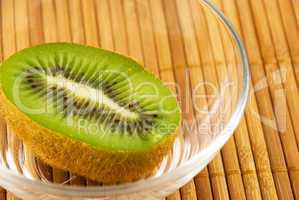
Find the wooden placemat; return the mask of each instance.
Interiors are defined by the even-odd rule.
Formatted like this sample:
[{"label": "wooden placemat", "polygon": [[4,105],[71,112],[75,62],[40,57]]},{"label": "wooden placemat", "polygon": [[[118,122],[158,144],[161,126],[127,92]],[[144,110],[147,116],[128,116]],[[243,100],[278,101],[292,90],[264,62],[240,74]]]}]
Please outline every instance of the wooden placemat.
[{"label": "wooden placemat", "polygon": [[[167,198],[168,200],[221,199],[299,199],[299,100],[298,90],[299,76],[299,0],[213,0],[230,19],[243,39],[249,55],[252,80],[250,99],[244,116],[234,135],[210,164],[189,183]],[[129,51],[132,56],[147,66],[152,66],[151,71],[157,72],[158,60],[154,58],[156,46],[153,37],[147,33],[135,34],[139,31],[134,29],[134,23],[139,23],[146,30],[150,30],[158,26],[172,25],[173,17],[180,17],[180,13],[174,14],[177,9],[173,3],[175,1],[182,12],[192,12],[197,19],[201,19],[200,13],[196,11],[198,4],[192,1],[185,5],[186,1],[176,0],[135,0],[143,2],[143,6],[137,7],[133,0],[5,0],[0,0],[1,6],[0,12],[1,20],[0,33],[1,43],[0,54],[3,60],[18,50],[40,43],[59,41],[72,41],[112,49],[125,54]],[[235,59],[229,43],[222,42],[220,46],[213,46],[210,50],[219,64],[224,61],[229,62]],[[221,30],[213,28],[218,24],[208,23],[205,28],[212,31],[210,36],[220,41],[226,39],[221,37]],[[68,178],[68,174],[56,169],[50,169],[55,182],[61,182]],[[180,51],[192,51],[182,47],[184,41],[179,42],[170,39],[170,48],[181,56]],[[152,15],[153,25],[147,21],[137,22],[138,16],[156,10]],[[1,188],[0,193],[0,199],[17,199],[11,194]],[[174,78],[167,73],[168,59],[161,58],[166,69],[163,78],[169,80]],[[260,114],[260,119],[266,118],[273,121],[271,126],[261,122],[258,117],[254,116],[252,110]],[[189,53],[186,57],[179,57],[173,62],[187,62]],[[118,23],[124,16],[129,19],[132,24]],[[161,14],[165,14],[166,24],[160,21]],[[261,81],[265,83],[265,87],[256,89]],[[130,30],[131,39],[126,37],[126,30]],[[171,6],[163,13],[163,5]],[[146,48],[141,49],[140,43],[146,44]],[[196,33],[199,27],[193,26]],[[206,57],[208,63],[212,58]],[[78,179],[76,184],[83,180]],[[114,41],[110,38],[114,35]],[[142,51],[146,51],[143,56]]]}]

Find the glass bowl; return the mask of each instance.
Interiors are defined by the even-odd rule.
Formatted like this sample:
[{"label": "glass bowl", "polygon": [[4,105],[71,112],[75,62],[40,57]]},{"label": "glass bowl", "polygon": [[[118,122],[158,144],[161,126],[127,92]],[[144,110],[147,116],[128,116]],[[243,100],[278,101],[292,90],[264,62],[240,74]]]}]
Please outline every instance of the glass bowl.
[{"label": "glass bowl", "polygon": [[[124,0],[116,0],[82,1],[74,0],[69,2],[63,1],[29,1],[23,5],[27,6],[27,10],[28,24],[16,21],[15,28],[18,45],[20,34],[28,34],[31,40],[31,45],[44,42],[64,41],[80,43],[111,49],[134,58],[145,65],[149,70],[156,74],[176,93],[182,109],[182,121],[179,134],[170,153],[166,156],[153,176],[134,182],[114,185],[102,185],[58,169],[53,169],[40,161],[27,148],[12,132],[8,124],[1,120],[0,158],[0,185],[16,195],[24,199],[154,199],[159,199],[172,193],[188,182],[208,164],[225,143],[232,135],[243,113],[249,90],[249,78],[248,63],[244,47],[232,25],[217,7],[208,0]],[[38,41],[38,28],[36,23],[41,21],[42,36]],[[51,35],[52,29],[56,30],[56,36]],[[38,19],[38,12],[43,19]],[[20,5],[14,5],[18,10]]]}]

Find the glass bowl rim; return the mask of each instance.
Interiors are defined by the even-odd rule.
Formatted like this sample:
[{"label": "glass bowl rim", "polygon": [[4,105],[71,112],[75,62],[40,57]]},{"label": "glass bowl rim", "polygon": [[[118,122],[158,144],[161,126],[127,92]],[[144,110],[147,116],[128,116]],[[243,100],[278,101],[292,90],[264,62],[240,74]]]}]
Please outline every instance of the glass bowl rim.
[{"label": "glass bowl rim", "polygon": [[0,167],[0,177],[3,177],[4,181],[8,180],[12,183],[17,183],[22,182],[28,187],[47,193],[51,194],[55,193],[72,197],[75,195],[78,197],[92,197],[99,196],[103,197],[110,194],[116,195],[127,193],[125,194],[136,192],[153,186],[154,185],[160,185],[182,177],[182,175],[186,175],[187,170],[195,175],[203,168],[197,168],[196,163],[204,155],[209,158],[205,161],[209,162],[213,157],[231,136],[234,130],[237,126],[244,112],[249,93],[250,83],[250,79],[249,64],[246,50],[239,35],[236,31],[233,25],[218,7],[209,0],[198,0],[207,6],[222,22],[232,37],[239,51],[242,64],[243,76],[243,82],[242,80],[243,87],[236,107],[229,121],[219,135],[213,142],[213,145],[210,145],[201,151],[189,160],[186,161],[176,168],[158,177],[153,177],[135,182],[108,186],[92,186],[84,187],[80,186],[60,185],[52,183],[47,183],[36,180],[32,180],[18,174],[16,174],[7,169]]}]

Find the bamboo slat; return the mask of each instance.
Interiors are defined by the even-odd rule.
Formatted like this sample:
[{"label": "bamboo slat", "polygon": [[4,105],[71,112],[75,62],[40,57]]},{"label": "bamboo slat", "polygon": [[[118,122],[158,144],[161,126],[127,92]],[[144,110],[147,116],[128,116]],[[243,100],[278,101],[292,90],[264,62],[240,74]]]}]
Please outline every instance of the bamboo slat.
[{"label": "bamboo slat", "polygon": [[[280,108],[282,110],[274,110],[278,128],[284,149],[289,170],[290,168],[295,170],[290,170],[290,174],[293,187],[296,196],[298,187],[296,187],[298,179],[298,170],[295,169],[299,167],[299,161],[298,150],[295,140],[296,142],[293,126],[290,118],[295,118],[298,113],[293,113],[293,116],[289,114],[293,109],[295,101],[297,97],[296,93],[298,93],[297,87],[294,79],[292,77],[295,75],[291,72],[285,72],[287,77],[286,79],[292,81],[285,84],[286,95],[288,103],[289,109],[285,106],[285,109],[282,109],[285,96],[283,92],[277,95],[277,91],[282,90],[279,86],[281,81],[279,80],[282,70],[280,67],[280,74],[279,72],[273,76],[274,72],[279,70],[273,62],[275,63],[275,56],[268,57],[271,50],[262,48],[263,54],[268,56],[264,56],[265,68],[267,72],[267,77],[270,84],[270,92],[272,99],[272,103],[273,104],[269,103],[268,107],[277,106],[276,108]],[[263,70],[259,66],[253,65],[251,70],[253,78],[257,81],[264,77]],[[242,8],[249,8],[249,6],[243,3],[239,8],[240,10],[242,5]],[[247,43],[251,47],[247,47],[252,49],[255,41],[251,40],[251,44]],[[249,21],[246,22],[247,26],[252,25],[252,21],[250,24],[250,18]],[[251,38],[255,39],[256,44],[256,36],[253,34]],[[260,19],[254,23],[256,24],[260,24]],[[252,55],[256,53],[260,51],[253,51]],[[289,84],[292,84],[292,90]],[[263,15],[260,12],[259,16]],[[261,27],[260,30],[264,30]],[[244,39],[246,44],[246,38]],[[276,40],[275,43],[279,43]],[[285,69],[288,70],[293,70],[291,69]],[[268,61],[271,59],[271,62]],[[283,46],[283,44],[279,47]],[[248,30],[247,32],[249,34]],[[265,34],[265,32],[262,33]]]},{"label": "bamboo slat", "polygon": [[176,192],[172,194],[167,197],[167,200],[181,200],[180,191],[179,190],[177,191]]},{"label": "bamboo slat", "polygon": [[[16,51],[15,31],[14,22],[14,2],[12,1],[1,1],[1,13],[3,17],[2,18],[2,31],[6,34],[2,34],[2,55],[3,59],[6,59]],[[13,200],[18,200],[18,198],[17,198],[9,192],[7,192],[6,195],[6,199]],[[7,132],[10,131],[8,127],[9,126],[6,126],[7,130]],[[4,194],[0,195],[4,197]],[[6,133],[1,133],[4,134]]]},{"label": "bamboo slat", "polygon": [[[255,199],[260,198],[260,191],[256,173],[255,170],[255,165],[250,145],[246,123],[243,118],[240,123],[239,127],[236,131],[234,136],[237,147],[238,155],[235,156],[236,161],[235,168],[231,167],[226,169],[226,173],[229,178],[231,174],[236,176],[240,170],[238,164],[238,156],[243,175],[243,180],[247,198]],[[227,67],[226,60],[223,49],[221,35],[218,25],[216,20],[213,20],[213,16],[207,13],[206,18],[210,37],[207,39],[211,41],[214,61],[216,64],[216,70],[218,78],[218,82],[222,84],[227,80],[228,80],[227,75],[228,77]],[[238,193],[233,196],[237,199],[244,198],[243,196],[236,196],[242,194],[242,188],[237,189],[236,185],[241,185],[233,182],[231,188],[230,194]],[[225,159],[231,162],[235,159],[232,159],[232,148],[227,148],[228,142],[221,151],[227,155],[231,159]],[[224,98],[229,99],[230,97],[229,95]],[[232,76],[231,72],[229,76]],[[228,166],[231,163],[227,163]],[[233,143],[234,147],[236,145]],[[247,173],[249,171],[252,173]],[[236,151],[236,149],[233,150]]]},{"label": "bamboo slat", "polygon": [[111,19],[110,15],[110,11],[108,1],[110,0],[103,0],[101,1],[95,1],[96,7],[97,19],[98,25],[100,32],[100,42],[102,47],[109,50],[113,50],[114,46],[112,35]]},{"label": "bamboo slat", "polygon": [[7,193],[5,189],[1,188],[0,189],[0,200],[5,200],[6,198],[6,194],[7,196],[6,192]]},{"label": "bamboo slat", "polygon": [[[188,38],[189,41],[185,41],[185,48],[187,60],[189,59],[188,65],[193,67],[190,69],[191,79],[192,83],[192,76],[199,77],[199,71],[193,71],[195,67],[199,68],[200,63],[198,55],[202,54],[202,63],[205,65],[215,66],[215,69],[219,69],[215,65],[214,59],[212,54],[214,53],[212,48],[212,44],[210,44],[210,48],[206,48],[210,42],[207,33],[203,35],[198,35],[197,38],[201,38],[207,42],[204,43],[198,42],[199,47],[202,47],[199,49],[205,49],[206,53],[210,49],[210,56],[206,57],[203,53],[199,53],[196,46],[197,42],[196,38],[195,33],[191,33],[193,29],[192,16],[187,14],[190,13],[199,14],[204,11],[196,9],[192,12],[189,7],[187,1],[177,1],[177,5],[180,9],[178,11],[181,21],[181,28],[185,34],[184,38]],[[228,171],[235,171],[240,172],[237,154],[236,153],[235,142],[233,138],[231,138],[222,150],[222,154],[225,168]],[[240,199],[245,198],[244,193],[243,185],[240,173],[238,173],[233,176],[227,176],[227,180],[230,190],[231,197],[235,197],[236,199]],[[198,23],[198,27],[202,27],[200,32],[197,28],[197,33],[204,32],[208,32],[207,28],[202,28],[206,25],[201,16],[201,20],[197,18],[193,20]],[[214,86],[218,88],[217,74],[214,74],[214,80],[206,79],[207,81],[211,81],[217,84]],[[192,1],[191,7],[194,8],[198,7],[197,1]],[[194,82],[194,87],[199,83],[205,80],[198,80]],[[200,46],[200,45],[204,44],[206,46]],[[226,72],[222,73],[222,74],[226,75]],[[229,157],[231,159],[225,159]]]},{"label": "bamboo slat", "polygon": [[[288,45],[291,56],[293,67],[295,73],[294,73],[297,79],[297,85],[299,82],[299,47],[298,43],[299,39],[299,24],[297,24],[296,18],[296,14],[291,1],[277,0],[275,1],[278,2],[278,6],[280,11],[280,19],[281,17],[283,23],[285,36],[288,43]],[[297,0],[297,8],[299,4]]]},{"label": "bamboo slat", "polygon": [[98,47],[99,45],[98,33],[96,20],[95,7],[93,0],[83,0],[85,1],[81,1],[82,14],[83,18],[83,24],[85,32],[85,42],[86,44],[91,46]]},{"label": "bamboo slat", "polygon": [[[279,59],[277,59],[275,53],[275,49],[266,49],[265,46],[273,46],[276,41],[271,41],[271,34],[268,23],[266,19],[266,14],[262,5],[256,5],[252,3],[252,8],[260,11],[260,15],[255,15],[255,21],[256,19],[255,25],[257,29],[257,33],[260,43],[260,47],[264,62],[265,62],[265,69],[268,76],[268,80],[270,84],[270,88],[273,87],[273,93],[277,90],[283,90],[283,84],[288,78],[286,73],[281,69],[281,74],[277,73],[279,69],[277,65]],[[290,34],[287,38],[291,39],[297,35],[294,31],[290,30]],[[284,9],[290,5],[284,5],[290,2],[280,2],[281,6],[281,9]],[[293,112],[293,106],[289,106],[288,112]],[[292,48],[299,48],[293,45],[297,43],[293,41]],[[294,83],[293,91],[298,91]],[[294,129],[297,123],[293,121]],[[288,15],[285,10],[283,13],[288,17]],[[286,98],[285,96],[289,94],[287,93],[282,97]],[[284,102],[287,100],[280,100],[280,102]],[[295,28],[297,26],[294,24],[292,25],[296,26],[291,28]],[[287,120],[290,121],[290,120],[287,115]],[[279,64],[284,65],[280,61]],[[279,85],[279,86],[275,88],[275,85]],[[291,11],[287,13],[292,13]],[[292,22],[292,20],[290,21],[287,22]],[[299,41],[299,37],[298,39],[297,41]],[[287,84],[289,83],[284,83]],[[275,107],[275,102],[274,105]]]},{"label": "bamboo slat", "polygon": [[[297,103],[299,100],[299,94],[295,76],[294,69],[292,63],[292,55],[296,62],[297,61],[298,55],[298,47],[295,47],[299,40],[292,41],[295,36],[298,40],[298,26],[297,30],[291,27],[287,27],[288,29],[286,32],[288,37],[286,37],[285,32],[283,28],[283,18],[282,18],[276,1],[269,3],[269,1],[264,1],[264,6],[267,16],[269,26],[272,34],[271,35],[274,41],[273,45],[279,65],[279,68],[281,72],[281,76],[287,76],[283,84],[285,91],[291,119],[294,125],[293,127],[297,141],[298,146],[299,144],[299,127],[295,125],[299,123],[299,109]],[[291,44],[288,45],[287,38],[289,38]],[[283,3],[284,5],[287,3]],[[287,21],[291,22],[290,20]]]},{"label": "bamboo slat", "polygon": [[297,22],[297,26],[299,26],[299,4],[298,0],[291,0],[292,2],[292,7],[294,10],[296,16]]},{"label": "bamboo slat", "polygon": [[69,10],[70,23],[71,33],[72,38],[73,42],[81,44],[84,44],[85,42],[84,29],[81,27],[84,27],[83,22],[83,18],[82,13],[80,0],[68,0]]},{"label": "bamboo slat", "polygon": [[[189,60],[193,58],[188,57],[193,55],[195,54],[188,54],[191,52],[189,48],[188,53],[184,54],[184,42],[188,42],[189,46],[193,51],[196,48],[192,48],[190,41],[182,41],[182,36],[179,27],[179,20],[177,14],[176,6],[172,2],[165,0],[167,1],[163,1],[164,5],[164,10],[168,29],[173,31],[168,31],[170,44],[170,49],[172,53],[172,58],[174,67],[175,75],[176,80],[182,88],[180,88],[182,92],[185,88],[189,88],[186,85],[183,74],[185,74],[186,70],[185,66],[196,66]],[[210,164],[209,169],[211,174],[214,174],[214,177],[211,177],[212,185],[214,192],[215,197],[218,195],[228,199],[228,193],[225,179],[223,170],[223,166],[220,154],[217,155],[215,161]],[[181,105],[183,110],[189,105],[192,105],[191,102],[187,102],[191,99],[189,96],[189,99],[182,99]],[[193,114],[193,110],[191,110],[185,114],[189,115],[184,117],[188,119],[191,124],[194,113]],[[187,51],[187,47],[185,46],[185,47]],[[186,37],[183,38],[186,39]]]},{"label": "bamboo slat", "polygon": [[128,55],[128,44],[126,32],[125,22],[123,16],[124,16],[124,12],[121,5],[121,0],[117,0],[113,1],[109,1],[110,10],[111,18],[112,33],[114,44],[114,50],[122,54],[124,54]]},{"label": "bamboo slat", "polygon": [[[126,30],[128,41],[128,47],[129,55],[137,61],[138,61],[143,64],[146,62],[144,58],[148,58],[148,56],[144,56],[145,52],[143,50],[142,35],[144,35],[144,33],[139,30],[139,24],[142,23],[139,19],[139,4],[140,4],[137,0],[136,3],[133,0],[123,1],[124,18],[126,21]],[[151,67],[155,69],[159,68],[156,64]],[[155,55],[151,58],[155,61],[157,60],[156,59]],[[156,69],[155,73],[156,75],[160,75],[159,74]],[[152,50],[151,46],[148,48]],[[150,66],[152,65],[148,65],[146,66]],[[148,33],[151,34],[151,32]]]},{"label": "bamboo slat", "polygon": [[152,14],[151,16],[149,1],[136,0],[136,8],[139,24],[142,46],[144,61],[145,66],[152,72],[157,75],[159,75],[159,71],[157,53],[156,55],[154,36],[152,24]]},{"label": "bamboo slat", "polygon": [[[246,116],[247,120],[244,122],[241,120],[239,127],[236,132],[235,138],[236,138],[242,135],[246,135],[247,134],[238,133],[238,130],[244,130],[244,128],[250,130],[244,131],[249,135],[251,146],[252,151],[254,158],[255,163],[258,174],[259,182],[262,195],[265,199],[270,199],[275,197],[276,195],[275,187],[273,181],[268,155],[262,131],[261,124],[256,120],[252,120],[252,116],[247,114]],[[222,34],[222,42],[224,45],[227,63],[230,65],[234,65],[237,64],[235,59],[236,59],[233,48],[229,42],[224,42],[229,40],[227,34]],[[254,103],[249,104],[248,108],[256,108],[255,100],[252,95],[249,101]],[[226,10],[220,1],[216,1],[218,6],[226,11]],[[233,4],[229,4],[228,1],[225,5],[229,7],[233,8]],[[227,31],[223,28],[220,28],[222,33],[224,33]],[[230,11],[231,15],[234,15],[234,12]],[[242,173],[246,174],[246,170]],[[240,160],[241,164],[243,162]]]},{"label": "bamboo slat", "polygon": [[14,2],[12,1],[1,1],[2,27],[2,31],[6,34],[2,34],[2,55],[3,59],[6,59],[16,51],[15,31],[14,22]]},{"label": "bamboo slat", "polygon": [[58,36],[57,41],[66,42],[71,42],[72,40],[71,35],[70,24],[69,11],[68,4],[67,0],[55,0],[54,3],[55,10],[54,11],[56,15],[56,19],[57,23],[56,22],[57,38]]},{"label": "bamboo slat", "polygon": [[[267,175],[264,179],[264,175],[259,174],[259,182],[256,178],[255,165],[257,166],[257,170],[260,171],[262,167],[264,172],[265,164],[264,163],[265,157],[267,159],[267,151],[265,147],[262,150],[260,147],[265,145],[261,129],[257,129],[258,131],[254,131],[255,136],[251,137],[248,127],[252,128],[251,124],[246,125],[246,121],[244,118],[240,123],[240,124],[235,133],[235,137],[241,165],[244,183],[246,190],[247,198],[258,198],[252,196],[259,194],[259,184],[262,195],[265,199],[273,199],[276,197],[276,193],[275,188],[271,174],[269,163],[266,163]],[[229,65],[234,65],[235,61],[234,62],[235,57],[234,52],[228,53],[233,50],[233,46],[228,48],[224,52],[228,54],[226,57]],[[254,145],[258,142],[259,149],[254,149]],[[257,142],[253,143],[252,148],[251,146],[250,135],[252,140]],[[222,7],[220,1],[216,1],[219,7]],[[222,36],[226,36],[225,31],[226,30],[222,30]],[[223,41],[223,44],[230,45],[226,42],[228,38]],[[261,149],[266,155],[261,157]],[[255,160],[253,160],[253,155],[255,156]],[[251,116],[247,116],[248,119]],[[247,180],[245,179],[248,175]],[[231,5],[230,3],[226,5]]]},{"label": "bamboo slat", "polygon": [[28,2],[27,0],[28,8],[28,13],[29,17],[28,22],[29,20],[29,25],[30,39],[31,45],[36,45],[41,44],[44,40],[42,20],[41,5],[41,4],[40,0],[29,0]]},{"label": "bamboo slat", "polygon": [[[260,181],[267,182],[272,186],[271,173],[269,170],[269,160],[262,131],[260,119],[256,115],[259,111],[261,115],[269,119],[273,119],[271,112],[269,114],[269,110],[265,109],[261,109],[258,111],[254,95],[251,93],[246,113],[247,119],[247,124],[251,126],[249,130],[250,130],[252,146],[255,153],[255,157],[257,169],[259,173]],[[266,139],[269,144],[269,154],[272,165],[277,167],[278,170],[273,174],[274,178],[279,194],[283,194],[292,195],[289,185],[289,180],[287,172],[284,161],[283,152],[280,145],[280,141],[277,133],[268,126],[263,126],[264,130]],[[265,97],[269,96],[265,90],[256,93],[258,102],[260,108],[267,108],[263,102],[269,102],[269,97],[265,99]],[[231,15],[232,11],[228,5],[234,5],[229,3],[225,0],[223,4],[226,8],[227,14]],[[230,18],[235,22],[235,25],[240,32],[240,28],[237,15],[236,14]],[[270,147],[277,144],[279,144],[278,148],[274,149]],[[268,134],[275,134],[270,139]],[[270,193],[274,193],[276,192],[270,189]]]},{"label": "bamboo slat", "polygon": [[212,200],[213,198],[212,190],[211,188],[209,174],[208,169],[205,167],[194,179],[196,191],[197,197],[197,199],[201,199]]},{"label": "bamboo slat", "polygon": [[[272,120],[272,127],[269,127],[269,124],[263,123],[263,126],[270,156],[272,166],[272,170],[274,174],[280,175],[285,169],[285,164],[283,158],[283,152],[281,148],[277,148],[273,152],[273,145],[280,147],[279,135],[275,120],[274,113],[272,109],[271,99],[266,84],[266,89],[264,85],[255,93],[258,101],[258,105],[261,116],[266,118]],[[251,22],[251,15],[248,9],[248,2],[244,1],[239,1],[237,2],[239,13],[242,13],[242,18],[240,18],[240,22],[242,26],[243,34],[243,38],[248,49],[248,55],[250,59],[251,65],[251,71],[255,70],[255,73],[252,72],[252,79],[254,84],[258,84],[258,81],[263,80],[264,76],[261,76],[260,74],[263,67],[263,62],[259,53],[257,42],[253,42],[254,35],[248,35],[254,33],[253,22]],[[288,179],[287,175],[279,177],[279,184],[277,179],[276,184],[277,190],[284,190],[284,195],[286,194],[292,197],[292,192],[290,191],[290,187],[288,187]],[[272,136],[268,135],[272,133]],[[276,154],[275,156],[272,154]],[[251,40],[248,39],[251,38]],[[256,73],[259,72],[259,74]]]},{"label": "bamboo slat", "polygon": [[42,12],[43,26],[44,42],[56,42],[57,38],[56,25],[56,18],[54,10],[54,2],[51,0],[42,0],[41,2]]},{"label": "bamboo slat", "polygon": [[19,51],[25,48],[28,48],[30,44],[29,32],[29,28],[28,15],[27,10],[28,12],[27,3],[27,2],[23,0],[15,0],[14,3],[15,3],[14,7],[15,21],[15,30],[16,36],[15,34],[16,42],[16,46],[18,51]]},{"label": "bamboo slat", "polygon": [[6,200],[20,200],[20,198],[16,197],[16,196],[9,192],[7,192]]},{"label": "bamboo slat", "polygon": [[[192,38],[187,31],[187,29],[192,27],[185,27],[185,33],[189,35],[185,35],[184,39],[188,39],[193,38],[193,40],[189,41],[185,41],[185,49],[188,62],[188,65],[193,67],[190,70],[191,77],[191,81],[193,77],[200,77],[201,72],[198,71],[199,67],[200,63],[198,55],[200,54],[202,59],[203,71],[203,76],[206,81],[210,82],[215,85],[217,85],[217,80],[215,78],[216,72],[207,65],[213,66],[213,63],[211,63],[211,59],[209,60],[211,51],[206,47],[204,47],[205,51],[203,52],[197,52],[197,47],[193,45],[196,44],[196,39],[194,39],[194,34]],[[214,192],[214,197],[217,198],[217,194],[220,196],[224,197],[227,192],[226,186],[224,186],[225,182],[225,177],[220,177],[224,175],[222,163],[220,155],[218,155],[215,160],[215,162],[212,162],[209,166],[209,170],[212,183],[212,187]],[[234,148],[234,144],[233,140],[230,140],[224,151],[228,152],[235,153]],[[228,167],[231,167],[235,169],[234,160],[234,154],[232,154],[232,161]],[[197,35],[197,38],[205,40],[205,35]],[[190,17],[183,18],[187,13],[186,11],[180,18],[186,20]],[[209,91],[209,88],[206,88],[207,94],[212,94],[212,91]],[[242,182],[236,182],[236,185],[241,185],[242,188]],[[180,11],[182,9],[182,5],[178,6]],[[225,157],[229,156],[222,151]],[[203,81],[204,79],[197,81],[197,83]],[[198,45],[202,44],[199,40]],[[183,28],[183,24],[181,24],[182,30]],[[197,71],[192,71],[196,69]],[[203,106],[205,105],[200,105]]]}]

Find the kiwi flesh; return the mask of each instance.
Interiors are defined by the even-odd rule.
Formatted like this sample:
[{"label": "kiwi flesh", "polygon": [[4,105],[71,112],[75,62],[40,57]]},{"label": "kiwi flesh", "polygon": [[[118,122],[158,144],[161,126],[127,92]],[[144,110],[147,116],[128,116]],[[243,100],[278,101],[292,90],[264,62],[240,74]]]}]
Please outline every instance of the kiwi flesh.
[{"label": "kiwi flesh", "polygon": [[180,110],[175,97],[167,87],[157,78],[132,59],[106,50],[76,44],[62,43],[45,44],[22,50],[4,61],[0,69],[0,105],[1,113],[13,130],[30,148],[39,158],[51,165],[105,184],[110,184],[134,181],[151,175],[165,156],[170,150],[176,135],[180,119]]}]

